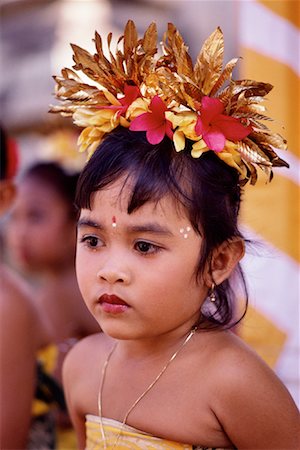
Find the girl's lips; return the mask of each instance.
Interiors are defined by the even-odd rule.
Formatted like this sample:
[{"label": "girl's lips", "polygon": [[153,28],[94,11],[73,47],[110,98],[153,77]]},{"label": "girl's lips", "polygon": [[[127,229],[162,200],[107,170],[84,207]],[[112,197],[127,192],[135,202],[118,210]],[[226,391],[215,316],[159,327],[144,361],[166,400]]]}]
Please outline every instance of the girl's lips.
[{"label": "girl's lips", "polygon": [[120,298],[115,295],[104,294],[99,298],[99,302],[104,312],[113,314],[117,314],[121,313],[125,311],[129,308],[129,305],[124,301]]}]

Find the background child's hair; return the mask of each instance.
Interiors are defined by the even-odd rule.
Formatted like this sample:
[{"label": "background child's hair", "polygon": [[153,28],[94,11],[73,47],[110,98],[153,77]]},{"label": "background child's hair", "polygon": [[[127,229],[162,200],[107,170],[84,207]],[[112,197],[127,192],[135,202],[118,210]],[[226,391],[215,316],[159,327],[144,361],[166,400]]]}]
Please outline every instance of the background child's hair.
[{"label": "background child's hair", "polygon": [[77,210],[74,203],[75,199],[76,187],[79,174],[68,174],[57,162],[39,162],[29,167],[23,175],[23,179],[27,179],[29,178],[39,180],[43,184],[48,186],[55,192],[65,201],[68,215],[72,220],[76,220],[77,216]]},{"label": "background child's hair", "polygon": [[[204,153],[198,160],[192,157],[188,148],[183,151],[177,153],[171,140],[166,138],[159,144],[155,145],[149,144],[143,132],[133,132],[125,128],[120,127],[108,135],[98,148],[86,165],[79,178],[76,197],[76,204],[78,208],[90,208],[94,193],[108,186],[121,177],[125,177],[124,185],[128,179],[132,183],[132,190],[128,205],[128,213],[131,213],[149,201],[157,202],[167,194],[171,194],[179,205],[183,205],[194,230],[203,238],[203,242],[198,264],[196,276],[201,277],[205,267],[210,267],[213,250],[221,244],[235,237],[242,237],[238,227],[238,215],[240,206],[241,192],[237,171],[224,163],[211,151]],[[235,295],[229,279],[215,287],[216,299],[212,308],[208,307],[208,301],[202,311],[199,324],[202,328],[208,328],[230,327],[239,322],[235,316]],[[247,291],[242,271],[239,265],[237,271],[243,287],[247,304]]]}]

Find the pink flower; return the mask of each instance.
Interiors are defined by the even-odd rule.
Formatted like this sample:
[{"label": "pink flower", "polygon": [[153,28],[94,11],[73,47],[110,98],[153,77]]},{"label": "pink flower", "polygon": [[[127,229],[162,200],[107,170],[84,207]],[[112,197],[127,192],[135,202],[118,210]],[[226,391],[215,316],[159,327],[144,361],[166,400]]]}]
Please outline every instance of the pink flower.
[{"label": "pink flower", "polygon": [[173,137],[172,125],[170,121],[166,119],[165,115],[165,111],[167,111],[167,108],[161,98],[157,95],[152,98],[149,108],[151,112],[144,113],[132,120],[130,127],[130,130],[135,131],[146,131],[146,135],[148,142],[154,145],[160,143],[163,139],[166,134],[171,140]]},{"label": "pink flower", "polygon": [[219,99],[206,96],[203,96],[201,104],[201,113],[198,118],[195,126],[195,130],[198,135],[202,135],[202,138],[210,149],[219,152],[223,150],[225,145],[226,139],[233,141],[241,140],[248,136],[252,130],[252,126],[245,126],[236,118],[222,114],[224,109],[224,104]]},{"label": "pink flower", "polygon": [[118,117],[125,114],[129,106],[139,97],[141,97],[141,94],[139,89],[137,86],[125,84],[124,89],[124,93],[125,95],[121,98],[118,99],[119,105],[101,106],[96,107],[99,109],[109,109],[117,111],[117,117]]}]

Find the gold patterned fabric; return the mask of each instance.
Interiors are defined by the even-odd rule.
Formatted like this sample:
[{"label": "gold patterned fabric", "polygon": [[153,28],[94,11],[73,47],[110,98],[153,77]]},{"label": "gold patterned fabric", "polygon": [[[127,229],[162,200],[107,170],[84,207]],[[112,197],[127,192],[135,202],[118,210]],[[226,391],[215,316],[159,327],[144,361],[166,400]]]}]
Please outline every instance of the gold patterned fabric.
[{"label": "gold patterned fabric", "polygon": [[[122,426],[121,422],[111,419],[103,418],[103,426],[105,434],[107,450],[111,450],[115,447],[119,450],[215,450],[199,446],[195,447],[188,444],[179,443],[149,435],[141,431],[127,425]],[[104,443],[101,433],[99,417],[92,415],[86,415],[86,450],[99,450],[104,448]],[[118,439],[121,427],[122,431],[120,436]],[[117,439],[117,448],[115,445]],[[219,448],[217,450],[224,450]]]}]

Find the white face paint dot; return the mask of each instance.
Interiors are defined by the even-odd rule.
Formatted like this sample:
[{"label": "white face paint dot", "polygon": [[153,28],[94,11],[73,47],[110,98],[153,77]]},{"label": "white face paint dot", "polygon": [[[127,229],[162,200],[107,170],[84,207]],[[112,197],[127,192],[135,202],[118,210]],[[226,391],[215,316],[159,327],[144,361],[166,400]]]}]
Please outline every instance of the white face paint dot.
[{"label": "white face paint dot", "polygon": [[188,226],[184,228],[180,228],[179,233],[180,231],[180,235],[181,233],[185,239],[188,238],[188,234],[191,230],[191,228],[192,227]]}]

